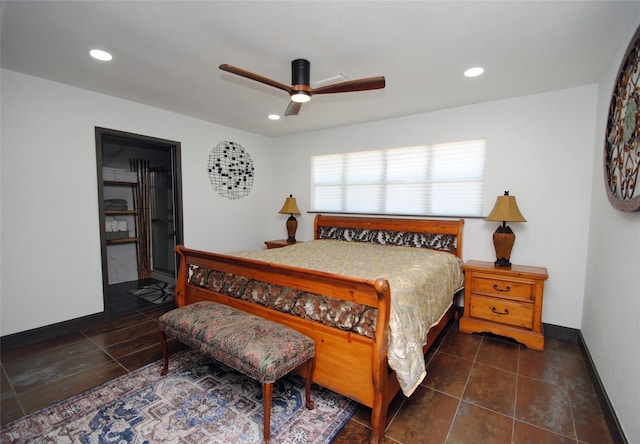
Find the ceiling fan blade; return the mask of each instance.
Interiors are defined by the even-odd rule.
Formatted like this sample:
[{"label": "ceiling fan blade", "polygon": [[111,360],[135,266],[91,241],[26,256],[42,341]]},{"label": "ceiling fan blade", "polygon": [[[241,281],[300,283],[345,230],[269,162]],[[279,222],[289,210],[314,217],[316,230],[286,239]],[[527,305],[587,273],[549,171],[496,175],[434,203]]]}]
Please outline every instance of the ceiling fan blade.
[{"label": "ceiling fan blade", "polygon": [[302,103],[295,102],[291,100],[285,112],[285,116],[296,115],[298,114],[301,108],[302,104]]},{"label": "ceiling fan blade", "polygon": [[243,69],[238,67],[226,64],[219,65],[219,69],[224,71],[262,83],[266,85],[274,87],[285,91],[291,94],[293,89],[289,86],[268,78]]},{"label": "ceiling fan blade", "polygon": [[349,92],[372,90],[384,88],[386,84],[384,76],[379,76],[375,77],[365,78],[341,82],[317,88],[311,90],[309,94],[325,94]]}]

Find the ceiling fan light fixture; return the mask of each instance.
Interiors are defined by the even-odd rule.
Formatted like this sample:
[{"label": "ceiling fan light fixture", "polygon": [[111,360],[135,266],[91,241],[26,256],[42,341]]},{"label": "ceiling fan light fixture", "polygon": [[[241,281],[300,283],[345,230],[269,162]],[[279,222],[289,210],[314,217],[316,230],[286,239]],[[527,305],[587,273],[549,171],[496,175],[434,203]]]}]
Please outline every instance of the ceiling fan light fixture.
[{"label": "ceiling fan light fixture", "polygon": [[291,96],[291,100],[297,103],[305,103],[309,101],[310,101],[311,97],[310,96],[307,92],[303,91],[296,91],[298,92],[294,92]]}]

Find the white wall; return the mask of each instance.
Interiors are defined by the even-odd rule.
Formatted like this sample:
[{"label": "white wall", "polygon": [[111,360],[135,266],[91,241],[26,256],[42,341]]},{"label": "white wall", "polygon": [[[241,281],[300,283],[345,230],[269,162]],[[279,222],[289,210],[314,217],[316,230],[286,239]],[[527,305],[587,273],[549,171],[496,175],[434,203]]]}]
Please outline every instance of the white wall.
[{"label": "white wall", "polygon": [[[218,251],[259,248],[268,234],[265,217],[277,218],[271,205],[272,173],[271,139],[153,108],[2,69],[1,76],[2,109],[1,136],[1,226],[0,335],[7,335],[103,311],[102,279],[99,234],[97,183],[94,127],[98,126],[182,142],[182,156],[185,245],[194,248]],[[255,182],[251,193],[246,198],[231,200],[220,196],[212,189],[207,172],[208,154],[217,143],[228,139],[241,144],[250,154],[255,166]]]},{"label": "white wall", "polygon": [[[488,140],[484,213],[490,210],[497,196],[507,189],[515,196],[528,223],[511,224],[517,236],[512,262],[548,267],[550,278],[546,286],[543,322],[575,328],[580,328],[590,200],[589,193],[593,168],[593,126],[597,91],[595,85],[437,112],[271,140],[178,115],[9,71],[3,71],[2,168],[2,200],[3,268],[2,295],[25,292],[20,283],[34,280],[41,281],[24,295],[33,305],[12,297],[3,298],[2,335],[101,311],[100,271],[95,162],[94,125],[182,141],[185,244],[196,248],[218,251],[260,247],[265,239],[283,237],[285,216],[276,214],[286,195],[294,193],[303,212],[309,209],[309,182],[310,158],[313,154],[445,142],[483,137]],[[242,143],[256,162],[256,178],[252,194],[235,202],[219,196],[211,189],[206,171],[207,154],[218,141],[229,139]],[[496,225],[479,219],[466,219],[463,252],[464,259],[495,260],[491,235]],[[313,215],[305,214],[300,217],[299,239],[312,238]],[[64,304],[41,295],[66,285],[73,272],[74,290],[61,292]],[[42,315],[20,319],[25,306],[42,307]],[[38,263],[39,275],[34,277],[26,264]]]},{"label": "white wall", "polygon": [[589,235],[589,245],[582,325],[582,333],[601,379],[630,444],[640,442],[640,383],[638,377],[640,366],[640,270],[640,212],[624,213],[616,210],[609,204],[604,186],[603,155],[608,109],[619,66],[632,35],[628,35],[628,41],[621,43],[618,53],[613,56],[609,70],[605,73],[599,87],[595,142],[593,153],[591,227]]},{"label": "white wall", "polygon": [[[507,190],[516,197],[519,207],[528,222],[509,224],[517,235],[511,259],[512,263],[547,267],[550,277],[546,283],[542,322],[574,328],[580,328],[584,285],[589,221],[593,136],[597,87],[593,85],[550,93],[480,104],[390,120],[280,138],[275,140],[274,157],[274,195],[293,193],[302,212],[309,209],[311,156],[319,154],[409,146],[483,138],[487,138],[487,148],[484,214],[489,214],[497,196]],[[463,259],[495,261],[492,234],[498,225],[479,219],[465,219]],[[299,238],[303,240],[313,237],[313,213],[300,216]],[[281,232],[284,220],[271,228],[273,233]]]}]

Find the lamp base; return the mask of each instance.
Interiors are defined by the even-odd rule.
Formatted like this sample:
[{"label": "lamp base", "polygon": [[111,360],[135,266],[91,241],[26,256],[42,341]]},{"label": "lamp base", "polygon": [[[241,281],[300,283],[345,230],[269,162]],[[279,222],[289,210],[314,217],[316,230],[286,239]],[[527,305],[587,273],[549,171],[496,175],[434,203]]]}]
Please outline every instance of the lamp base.
[{"label": "lamp base", "polygon": [[298,224],[297,220],[296,219],[292,214],[287,220],[286,222],[286,226],[288,235],[287,242],[293,243],[296,242],[295,236]]},{"label": "lamp base", "polygon": [[510,256],[515,239],[515,235],[508,226],[499,226],[493,235],[493,239],[497,260],[493,263],[499,267],[511,267]]},{"label": "lamp base", "polygon": [[500,267],[510,268],[512,264],[511,263],[508,259],[502,258],[500,259],[499,259],[494,262],[495,266]]}]

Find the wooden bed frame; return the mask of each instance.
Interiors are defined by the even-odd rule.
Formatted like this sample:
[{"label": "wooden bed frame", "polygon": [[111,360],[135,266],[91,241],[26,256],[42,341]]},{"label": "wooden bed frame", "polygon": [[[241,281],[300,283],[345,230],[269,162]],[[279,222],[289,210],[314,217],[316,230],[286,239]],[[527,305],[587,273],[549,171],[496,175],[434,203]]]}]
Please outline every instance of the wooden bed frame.
[{"label": "wooden bed frame", "polygon": [[[178,307],[205,300],[223,303],[289,326],[312,338],[316,343],[316,363],[313,381],[320,385],[371,408],[371,443],[382,443],[386,426],[388,406],[400,389],[395,373],[389,369],[387,359],[390,306],[390,287],[386,279],[368,280],[212,253],[188,249],[179,245],[176,250],[181,260],[176,287],[176,299]],[[188,283],[188,266],[197,266],[241,276],[307,292],[328,296],[377,308],[375,340],[363,336],[290,315]],[[358,233],[379,230],[384,232],[425,234],[437,239],[444,236],[455,241],[447,243],[445,250],[461,258],[463,220],[440,220],[373,218],[317,215],[314,224],[314,239],[318,239],[327,229],[354,230]],[[429,331],[428,342],[424,348],[425,353],[456,312],[456,307],[453,303],[451,308],[443,315],[439,323]]]}]

